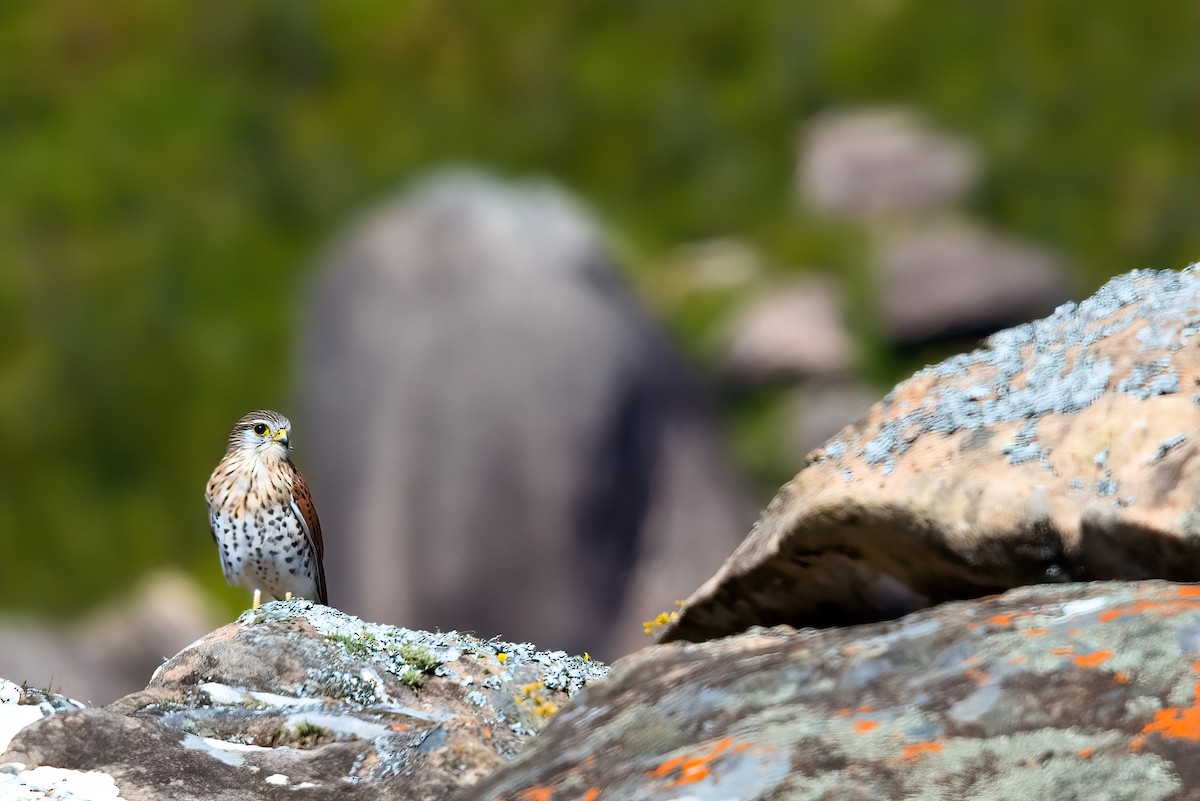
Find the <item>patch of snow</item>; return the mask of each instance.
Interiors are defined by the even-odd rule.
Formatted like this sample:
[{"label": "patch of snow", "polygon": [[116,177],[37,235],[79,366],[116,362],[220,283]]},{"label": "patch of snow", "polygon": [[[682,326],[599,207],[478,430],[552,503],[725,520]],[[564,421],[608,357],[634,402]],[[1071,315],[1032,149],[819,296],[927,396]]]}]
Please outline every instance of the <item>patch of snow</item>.
[{"label": "patch of snow", "polygon": [[389,733],[389,727],[383,724],[370,722],[348,715],[338,715],[312,712],[292,714],[287,720],[287,725],[292,726],[305,722],[325,728],[339,734],[369,739]]},{"label": "patch of snow", "polygon": [[207,682],[199,685],[198,689],[206,693],[213,704],[240,704],[244,700],[244,696],[242,692],[227,685],[214,682]]},{"label": "patch of snow", "polygon": [[24,727],[42,718],[43,713],[39,706],[29,705],[3,704],[0,708],[0,752],[4,751],[13,737]]},{"label": "patch of snow", "polygon": [[286,786],[289,782],[289,778],[285,775],[276,773],[269,776],[264,779],[265,782],[273,785],[282,786]]},{"label": "patch of snow", "polygon": [[46,766],[41,766],[30,770],[23,770],[16,774],[0,773],[0,797],[8,801],[33,801],[37,799],[55,799],[59,801],[124,801],[112,775],[96,771],[79,771]]},{"label": "patch of snow", "polygon": [[240,752],[261,751],[272,750],[262,746],[224,741],[215,738],[203,737],[189,733],[184,735],[180,744],[185,748],[204,751],[214,758],[226,764],[237,767],[244,763],[244,758]]},{"label": "patch of snow", "polygon": [[1107,599],[1101,598],[1089,598],[1066,602],[1062,605],[1060,620],[1065,620],[1077,616],[1091,613],[1104,608],[1108,605]]}]

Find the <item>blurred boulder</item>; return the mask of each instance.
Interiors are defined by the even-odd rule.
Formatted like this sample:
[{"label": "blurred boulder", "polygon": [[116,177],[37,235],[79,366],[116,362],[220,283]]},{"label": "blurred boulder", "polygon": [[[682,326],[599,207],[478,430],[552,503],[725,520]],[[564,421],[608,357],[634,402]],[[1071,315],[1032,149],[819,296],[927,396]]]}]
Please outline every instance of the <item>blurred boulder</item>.
[{"label": "blurred boulder", "polygon": [[333,249],[322,266],[308,311],[303,353],[306,471],[312,478],[326,536],[326,564],[332,604],[372,619],[431,629],[463,629],[607,655],[621,654],[642,640],[641,622],[671,605],[713,569],[738,540],[753,515],[720,449],[699,392],[668,339],[622,284],[591,221],[562,193],[547,185],[509,185],[463,172],[434,176],[363,218]]},{"label": "blurred boulder", "polygon": [[145,684],[145,677],[168,656],[211,629],[222,618],[216,606],[192,579],[176,571],[163,570],[144,577],[129,596],[101,608],[82,620],[68,625],[30,617],[6,616],[0,619],[0,675],[35,687],[60,689],[78,699],[95,704],[107,703]]},{"label": "blurred boulder", "polygon": [[853,347],[841,313],[839,292],[831,282],[821,279],[804,279],[776,289],[753,300],[739,313],[732,326],[725,359],[725,370],[736,379],[755,383],[775,379],[792,379],[848,373],[853,364]]},{"label": "blurred boulder", "polygon": [[1043,249],[971,224],[929,226],[884,238],[877,255],[880,277],[880,302],[883,332],[894,342],[908,345],[939,338],[986,333],[1048,313],[1070,297],[1070,283],[1063,263]]},{"label": "blurred boulder", "polygon": [[803,464],[808,453],[847,426],[862,419],[878,399],[879,393],[859,379],[850,377],[805,381],[791,391],[791,400],[789,436],[790,452],[794,457],[796,466]]},{"label": "blurred boulder", "polygon": [[829,112],[813,120],[802,138],[799,161],[799,195],[817,211],[856,217],[868,217],[893,211],[926,209],[954,204],[971,188],[979,171],[978,156],[964,140],[938,131],[911,111],[884,108]]},{"label": "blurred boulder", "polygon": [[948,600],[986,595],[1024,584],[1090,580],[1163,578],[1178,581],[1200,581],[1200,524],[1195,500],[1200,496],[1200,393],[1200,272],[1195,265],[1184,271],[1138,271],[1113,279],[1084,303],[1063,305],[1049,318],[996,333],[982,348],[921,370],[884,397],[861,422],[842,431],[810,456],[810,464],[781,489],[747,537],[716,574],[689,598],[663,637],[696,641],[737,633],[752,625],[831,626],[889,618]]}]

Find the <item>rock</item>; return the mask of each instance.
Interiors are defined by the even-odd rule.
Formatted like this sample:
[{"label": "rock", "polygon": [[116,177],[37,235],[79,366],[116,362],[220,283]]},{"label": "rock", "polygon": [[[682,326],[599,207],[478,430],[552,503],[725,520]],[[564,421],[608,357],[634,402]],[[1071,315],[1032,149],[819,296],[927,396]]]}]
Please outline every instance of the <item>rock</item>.
[{"label": "rock", "polygon": [[827,113],[811,123],[800,146],[798,193],[815,209],[828,213],[865,217],[901,210],[917,210],[954,204],[970,189],[979,172],[978,157],[965,141],[938,131],[914,113],[894,109],[862,109]]},{"label": "rock", "polygon": [[961,224],[929,226],[884,238],[878,257],[880,277],[880,304],[883,333],[895,343],[910,344],[941,338],[986,333],[1048,313],[1070,297],[1070,283],[1063,264],[1045,250],[975,226]]},{"label": "rock", "polygon": [[175,570],[160,570],[143,578],[126,597],[99,608],[81,620],[66,624],[31,617],[5,616],[0,619],[0,674],[40,687],[54,686],[69,691],[72,695],[92,704],[104,704],[145,685],[146,677],[169,654],[208,631],[222,619],[213,602],[191,578]]},{"label": "rock", "polygon": [[839,293],[830,282],[819,279],[807,279],[779,288],[752,301],[737,317],[733,324],[725,359],[727,373],[744,381],[759,382],[775,379],[791,380],[808,377],[845,374],[853,367],[853,347],[841,313]]},{"label": "rock", "polygon": [[743,543],[715,575],[688,599],[677,620],[663,632],[663,638],[697,641],[739,632],[752,625],[834,625],[885,619],[948,600],[978,596],[1025,584],[1071,580],[1164,578],[1182,581],[1200,580],[1200,432],[1200,278],[1195,265],[1183,272],[1139,271],[1115,278],[1084,303],[1064,305],[1050,318],[997,333],[980,349],[925,369],[893,389],[859,424],[846,428],[810,457],[810,464],[780,491]]},{"label": "rock", "polygon": [[622,285],[591,221],[562,193],[546,185],[506,185],[473,175],[440,173],[352,227],[324,264],[306,319],[304,406],[297,444],[323,520],[330,599],[334,605],[367,618],[422,628],[457,628],[592,653],[619,654],[644,643],[640,623],[692,589],[716,568],[752,519],[751,508],[717,442],[711,418],[673,346]]},{"label": "rock", "polygon": [[740,801],[928,798],[1069,801],[1197,798],[1200,784],[1200,587],[1150,582],[1040,586],[1017,589],[999,597],[949,604],[892,622],[830,630],[756,629],[724,640],[650,648],[618,662],[608,680],[589,687],[513,762],[455,798],[460,801],[736,799]]},{"label": "rock", "polygon": [[191,645],[159,668],[146,689],[102,708],[44,718],[19,731],[1,757],[0,774],[34,782],[27,774],[50,767],[110,777],[122,796],[131,799],[240,799],[252,796],[304,799],[365,798],[443,799],[453,790],[472,784],[516,754],[574,692],[608,672],[603,665],[565,654],[538,652],[532,646],[480,640],[453,632],[432,634],[371,624],[307,601],[270,603]]},{"label": "rock", "polygon": [[75,711],[85,708],[83,704],[60,694],[32,687],[26,684],[22,685],[0,678],[0,751],[7,748],[12,737],[22,728],[37,720],[60,712]]}]

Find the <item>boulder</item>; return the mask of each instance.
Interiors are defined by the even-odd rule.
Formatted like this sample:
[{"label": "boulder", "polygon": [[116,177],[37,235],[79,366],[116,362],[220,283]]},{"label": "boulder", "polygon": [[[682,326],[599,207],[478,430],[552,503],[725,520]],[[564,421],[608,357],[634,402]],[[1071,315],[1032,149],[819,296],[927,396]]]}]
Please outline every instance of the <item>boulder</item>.
[{"label": "boulder", "polygon": [[1048,313],[1070,297],[1070,281],[1063,263],[1044,249],[975,225],[960,222],[955,224],[932,224],[882,237],[877,254],[879,281],[879,307],[882,333],[895,344],[909,345],[939,339],[986,334]]},{"label": "boulder", "polygon": [[945,601],[983,595],[1026,584],[1075,580],[1163,578],[1182,581],[1200,580],[1200,293],[1196,265],[1183,271],[1137,271],[1114,279],[1081,305],[1067,304],[1045,319],[995,334],[980,349],[924,369],[895,388],[858,423],[846,428],[809,457],[809,464],[778,493],[746,539],[712,578],[691,595],[662,638],[699,641],[736,633],[752,625],[830,626],[886,619]]},{"label": "boulder", "polygon": [[770,380],[789,380],[845,374],[853,368],[853,345],[840,308],[840,294],[830,282],[820,279],[805,279],[773,290],[751,301],[738,315],[732,324],[725,359],[725,370],[732,376],[747,382],[764,382]]},{"label": "boulder", "polygon": [[669,340],[620,281],[595,226],[571,199],[547,184],[510,185],[471,174],[439,173],[367,215],[332,249],[322,266],[305,320],[303,414],[297,416],[297,445],[322,518],[331,603],[370,619],[428,629],[455,628],[613,656],[643,644],[640,623],[702,582],[737,543],[754,514],[721,448],[701,394]]},{"label": "boulder", "polygon": [[979,172],[979,157],[964,140],[937,130],[917,114],[902,109],[868,108],[827,112],[809,125],[801,141],[798,163],[799,195],[818,211],[855,217],[870,217],[884,213],[942,207],[954,204],[972,187]]},{"label": "boulder", "polygon": [[1029,586],[983,600],[948,604],[894,621],[832,630],[756,629],[723,640],[652,647],[618,662],[607,680],[586,688],[517,759],[455,797],[456,801],[511,801],[735,799],[739,801],[833,801],[879,799],[1038,799],[1042,801],[1094,801],[1101,798],[1166,801],[1200,796],[1200,587],[1153,582]]},{"label": "boulder", "polygon": [[127,799],[240,799],[250,797],[302,799],[439,799],[478,780],[516,754],[572,694],[608,671],[603,665],[578,657],[536,651],[532,646],[481,640],[454,632],[433,634],[366,623],[328,608],[300,600],[271,603],[210,634],[159,667],[146,689],[104,707],[40,718],[17,733],[0,759],[0,790],[55,782],[114,787]]}]

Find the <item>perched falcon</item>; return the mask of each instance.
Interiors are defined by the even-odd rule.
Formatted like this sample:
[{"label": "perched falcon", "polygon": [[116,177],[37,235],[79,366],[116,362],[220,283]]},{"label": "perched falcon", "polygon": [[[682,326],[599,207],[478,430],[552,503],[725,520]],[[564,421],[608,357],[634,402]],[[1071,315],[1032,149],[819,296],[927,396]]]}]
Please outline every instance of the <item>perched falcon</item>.
[{"label": "perched falcon", "polygon": [[260,605],[263,594],[269,599],[286,599],[293,595],[328,604],[323,566],[323,545],[320,525],[306,481],[289,459],[290,421],[275,411],[263,410],[248,413],[237,422],[230,433],[225,454],[212,473],[205,492],[211,530],[219,549],[223,572],[228,583],[254,591],[253,609]]}]

